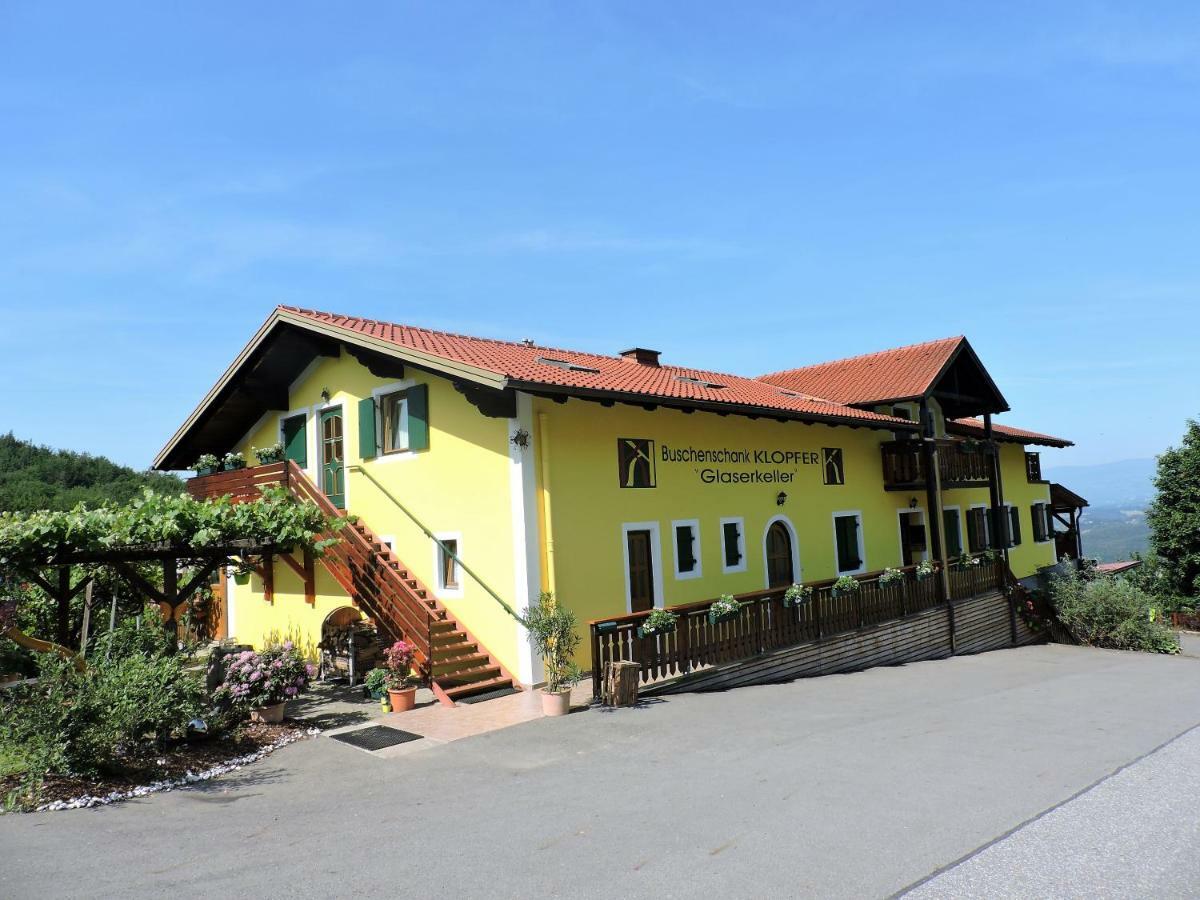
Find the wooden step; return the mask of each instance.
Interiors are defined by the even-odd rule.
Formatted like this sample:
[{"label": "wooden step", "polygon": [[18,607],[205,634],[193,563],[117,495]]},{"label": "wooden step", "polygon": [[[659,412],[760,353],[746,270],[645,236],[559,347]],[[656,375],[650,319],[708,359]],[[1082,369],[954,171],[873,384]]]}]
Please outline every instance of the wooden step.
[{"label": "wooden step", "polygon": [[443,620],[441,621],[435,621],[430,625],[431,630],[435,636],[441,634],[457,630],[457,623],[451,621]]},{"label": "wooden step", "polygon": [[498,665],[490,665],[444,674],[434,674],[434,679],[449,693],[451,686],[461,686],[489,680],[500,676],[501,671]]},{"label": "wooden step", "polygon": [[513,687],[512,679],[505,677],[497,677],[490,680],[454,686],[443,687],[442,692],[452,701],[505,687]]},{"label": "wooden step", "polygon": [[486,654],[477,652],[469,655],[434,660],[432,668],[434,677],[440,679],[444,677],[454,676],[455,680],[462,680],[458,677],[466,670],[485,665],[490,662],[490,657]]},{"label": "wooden step", "polygon": [[435,632],[433,636],[433,650],[452,649],[457,649],[457,646],[462,646],[466,644],[467,640],[467,635],[463,632],[459,630],[449,631]]},{"label": "wooden step", "polygon": [[456,643],[445,645],[435,644],[432,651],[433,661],[437,663],[454,658],[471,655],[479,652],[478,644],[471,642],[461,641]]}]

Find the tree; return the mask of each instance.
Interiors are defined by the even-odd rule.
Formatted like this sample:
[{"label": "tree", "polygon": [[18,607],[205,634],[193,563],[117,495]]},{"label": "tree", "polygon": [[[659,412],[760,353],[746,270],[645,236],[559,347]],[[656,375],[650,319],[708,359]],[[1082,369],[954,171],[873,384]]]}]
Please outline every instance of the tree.
[{"label": "tree", "polygon": [[1158,459],[1155,483],[1157,495],[1146,514],[1151,531],[1151,545],[1153,550],[1165,563],[1174,588],[1183,594],[1194,595],[1200,592],[1200,423],[1190,419],[1180,447],[1169,448]]}]

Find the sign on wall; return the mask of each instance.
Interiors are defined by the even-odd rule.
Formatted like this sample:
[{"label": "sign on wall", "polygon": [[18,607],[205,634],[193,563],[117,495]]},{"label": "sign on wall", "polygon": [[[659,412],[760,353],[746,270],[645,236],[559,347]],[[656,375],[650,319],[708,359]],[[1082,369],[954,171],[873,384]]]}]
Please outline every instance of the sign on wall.
[{"label": "sign on wall", "polygon": [[824,485],[845,485],[845,480],[843,453],[842,448],[822,448]]},{"label": "sign on wall", "polygon": [[655,440],[640,438],[617,438],[618,483],[621,488],[652,488],[656,486],[656,467],[659,462],[665,465],[689,464],[703,484],[792,484],[801,467],[821,465],[825,485],[845,485],[843,448],[822,448],[821,454],[808,450],[780,449],[757,449],[742,447],[707,447],[663,445],[656,450]]},{"label": "sign on wall", "polygon": [[619,473],[619,485],[623,488],[654,488],[656,483],[655,476],[654,445],[653,440],[645,439],[617,438],[617,453]]}]

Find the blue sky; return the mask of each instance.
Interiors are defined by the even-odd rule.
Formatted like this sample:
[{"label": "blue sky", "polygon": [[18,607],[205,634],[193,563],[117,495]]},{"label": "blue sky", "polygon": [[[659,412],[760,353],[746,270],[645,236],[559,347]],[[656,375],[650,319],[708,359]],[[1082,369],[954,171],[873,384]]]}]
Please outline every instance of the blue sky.
[{"label": "blue sky", "polygon": [[760,3],[196,4],[69,4],[5,2],[0,14],[0,376],[8,387],[0,430],[144,467],[277,302],[610,353],[635,343],[663,349],[665,361],[749,374],[966,332],[1014,408],[1002,421],[1070,436],[1080,447],[1045,455],[1060,463],[1093,463],[1154,454],[1179,437],[1186,417],[1200,414],[1196,360],[1200,288],[1200,6],[1159,4]]}]

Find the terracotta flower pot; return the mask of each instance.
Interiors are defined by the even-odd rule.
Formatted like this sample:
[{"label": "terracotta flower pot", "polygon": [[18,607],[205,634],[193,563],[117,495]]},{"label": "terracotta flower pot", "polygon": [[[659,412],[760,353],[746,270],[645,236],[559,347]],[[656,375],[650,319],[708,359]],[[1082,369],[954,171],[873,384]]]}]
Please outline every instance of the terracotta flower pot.
[{"label": "terracotta flower pot", "polygon": [[570,689],[566,688],[556,692],[543,689],[541,693],[543,712],[545,716],[564,716],[570,713]]},{"label": "terracotta flower pot", "polygon": [[251,721],[263,723],[281,723],[284,717],[286,706],[286,701],[278,703],[250,709],[250,717]]},{"label": "terracotta flower pot", "polygon": [[395,690],[389,688],[387,692],[392,712],[401,712],[411,710],[415,707],[415,697],[417,689],[415,686]]}]

